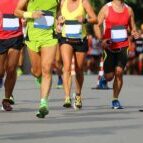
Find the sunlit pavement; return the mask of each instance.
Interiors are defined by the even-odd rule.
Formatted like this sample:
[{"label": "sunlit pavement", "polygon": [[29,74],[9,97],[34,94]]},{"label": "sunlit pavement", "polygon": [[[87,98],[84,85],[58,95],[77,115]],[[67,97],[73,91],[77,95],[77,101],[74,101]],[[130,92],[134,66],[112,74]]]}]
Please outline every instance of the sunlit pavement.
[{"label": "sunlit pavement", "polygon": [[[56,89],[57,76],[53,76],[53,81],[52,90],[49,99],[49,107],[50,111],[48,116],[44,119],[40,119],[35,116],[36,110],[37,112],[40,97],[39,95],[40,93],[34,82],[34,78],[31,76],[22,76],[18,78],[14,92],[15,101],[16,103],[13,107],[13,112],[8,112],[0,111],[0,143],[141,143],[143,139],[143,112],[139,112],[138,110],[143,108],[143,76],[124,76],[124,83],[122,91],[121,90],[120,100],[125,109],[119,110],[115,110],[111,109],[112,89],[108,90],[96,90],[91,88],[96,87],[97,81],[97,75],[92,75],[88,76],[85,76],[85,80],[83,88],[83,109],[75,111],[73,108],[67,109],[63,108],[64,94],[63,89]],[[2,99],[4,93],[2,88],[0,91],[0,99]],[[72,90],[73,94],[75,85],[73,83]],[[111,87],[111,83],[109,83],[109,87]]]}]

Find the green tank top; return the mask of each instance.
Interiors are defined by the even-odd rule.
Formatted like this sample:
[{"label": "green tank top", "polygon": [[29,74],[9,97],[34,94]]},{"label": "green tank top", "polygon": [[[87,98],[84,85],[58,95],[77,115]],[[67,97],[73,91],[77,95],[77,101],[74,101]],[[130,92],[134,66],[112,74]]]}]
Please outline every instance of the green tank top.
[{"label": "green tank top", "polygon": [[[54,26],[50,27],[49,29],[35,28],[34,24],[35,20],[33,19],[28,19],[27,22],[27,33],[29,41],[34,41],[47,40],[53,36],[53,32]],[[54,17],[54,21],[55,20],[57,5],[58,1],[56,0],[29,0],[27,7],[27,11],[31,12],[40,10],[44,11],[48,11],[52,13]]]}]

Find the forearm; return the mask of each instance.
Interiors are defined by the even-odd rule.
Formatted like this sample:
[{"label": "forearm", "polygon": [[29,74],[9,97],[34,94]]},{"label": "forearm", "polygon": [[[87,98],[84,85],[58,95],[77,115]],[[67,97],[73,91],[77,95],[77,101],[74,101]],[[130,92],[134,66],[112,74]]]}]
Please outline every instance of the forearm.
[{"label": "forearm", "polygon": [[99,26],[100,25],[95,24],[94,27],[94,32],[97,39],[101,40],[102,39],[102,35],[101,30]]}]

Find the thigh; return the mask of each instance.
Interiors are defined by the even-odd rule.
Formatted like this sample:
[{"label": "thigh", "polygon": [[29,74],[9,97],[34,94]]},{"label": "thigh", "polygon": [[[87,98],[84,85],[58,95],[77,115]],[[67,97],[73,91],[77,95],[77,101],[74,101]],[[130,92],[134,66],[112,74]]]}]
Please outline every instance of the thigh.
[{"label": "thigh", "polygon": [[5,67],[9,68],[13,68],[16,69],[16,68],[18,64],[20,52],[19,50],[12,48],[10,48],[8,52],[7,61],[7,66]]},{"label": "thigh", "polygon": [[34,68],[38,69],[41,69],[41,56],[39,52],[31,51],[33,50],[28,49],[28,53],[29,55],[32,68],[36,69]]},{"label": "thigh", "polygon": [[52,65],[54,61],[56,53],[57,45],[55,46],[41,48],[41,61],[42,69],[43,67],[49,70],[51,70]]},{"label": "thigh", "polygon": [[5,54],[0,54],[0,76],[3,76],[5,71],[5,67],[6,61],[7,53],[3,53]]},{"label": "thigh", "polygon": [[61,49],[61,53],[64,67],[64,70],[70,70],[71,64],[72,63],[73,49],[71,45],[67,44],[62,44],[60,48]]},{"label": "thigh", "polygon": [[103,64],[104,70],[105,73],[110,73],[115,71],[115,61],[113,53],[112,53],[108,50],[104,50],[103,54],[104,62],[104,66]]},{"label": "thigh", "polygon": [[129,49],[126,48],[122,49],[120,53],[117,54],[116,61],[117,59],[116,67],[120,67],[120,68],[124,69],[127,63],[128,59],[128,50]]}]

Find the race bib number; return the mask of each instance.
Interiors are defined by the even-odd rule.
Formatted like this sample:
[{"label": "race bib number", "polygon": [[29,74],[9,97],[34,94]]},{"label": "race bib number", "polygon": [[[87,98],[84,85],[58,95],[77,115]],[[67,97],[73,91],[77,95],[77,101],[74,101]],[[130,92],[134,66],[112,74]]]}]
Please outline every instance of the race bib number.
[{"label": "race bib number", "polygon": [[37,28],[43,29],[47,29],[51,28],[54,24],[54,17],[52,12],[47,11],[43,13],[46,13],[40,18],[34,20],[34,27]]},{"label": "race bib number", "polygon": [[127,33],[127,29],[123,26],[114,26],[116,27],[112,27],[111,30],[111,41],[114,42],[121,42],[126,41],[128,36]]},{"label": "race bib number", "polygon": [[19,18],[15,17],[14,15],[8,14],[4,14],[3,17],[3,30],[8,31],[12,31],[16,30],[20,27]]},{"label": "race bib number", "polygon": [[66,21],[65,24],[65,33],[67,38],[77,38],[81,39],[82,37],[82,24],[77,21]]}]

